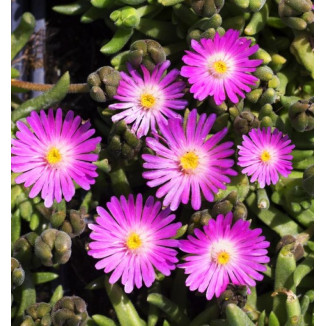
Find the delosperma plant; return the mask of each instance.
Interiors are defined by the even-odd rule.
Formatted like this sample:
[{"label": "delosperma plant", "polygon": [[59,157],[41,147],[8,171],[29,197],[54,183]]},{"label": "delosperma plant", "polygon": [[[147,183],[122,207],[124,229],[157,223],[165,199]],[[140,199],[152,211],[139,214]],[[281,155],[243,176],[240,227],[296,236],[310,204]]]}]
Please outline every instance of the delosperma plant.
[{"label": "delosperma plant", "polygon": [[[82,77],[75,73],[73,78],[77,83],[71,83],[69,71],[64,72],[55,84],[28,82],[17,66],[23,49],[33,44],[35,17],[29,12],[23,13],[19,26],[12,32],[12,89],[11,268],[11,313],[13,326],[47,325],[94,326],[174,326],[242,326],[313,325],[314,321],[314,92],[313,71],[314,5],[311,0],[158,0],[79,0],[73,3],[56,3],[50,14],[76,27],[86,24],[102,31],[82,41],[96,41],[96,47]],[[21,90],[43,92],[38,96],[20,95]],[[103,66],[94,66],[94,62],[105,62]],[[74,55],[72,61],[78,63],[79,57]]]}]

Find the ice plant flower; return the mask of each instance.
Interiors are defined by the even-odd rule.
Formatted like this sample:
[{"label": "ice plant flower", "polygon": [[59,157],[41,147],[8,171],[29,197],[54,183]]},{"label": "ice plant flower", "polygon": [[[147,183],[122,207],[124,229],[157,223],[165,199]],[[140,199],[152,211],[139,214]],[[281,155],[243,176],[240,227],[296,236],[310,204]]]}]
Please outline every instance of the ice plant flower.
[{"label": "ice plant flower", "polygon": [[246,92],[252,91],[248,85],[253,85],[259,79],[249,73],[256,71],[257,66],[261,64],[263,60],[252,60],[248,58],[259,49],[258,44],[250,47],[251,41],[244,38],[239,38],[240,32],[236,30],[229,29],[222,37],[217,32],[213,39],[201,39],[200,41],[192,40],[191,44],[193,51],[186,51],[186,55],[184,55],[182,59],[186,65],[181,68],[181,75],[188,78],[188,81],[191,85],[190,92],[194,94],[194,99],[203,100],[209,96],[213,96],[217,105],[221,104],[226,98],[226,94],[233,103],[237,103],[239,100],[237,94],[244,98]]},{"label": "ice plant flower", "polygon": [[208,202],[213,200],[216,193],[221,189],[226,189],[225,183],[231,182],[228,175],[236,175],[236,172],[231,168],[234,164],[233,160],[229,158],[235,151],[231,148],[233,143],[229,141],[221,144],[219,143],[227,133],[227,128],[225,128],[208,139],[206,139],[216,119],[215,113],[210,115],[201,114],[197,123],[197,110],[193,109],[189,114],[185,128],[182,127],[182,120],[173,118],[169,119],[167,124],[158,124],[163,137],[157,136],[156,138],[146,137],[147,146],[156,152],[156,155],[147,154],[141,155],[144,160],[144,168],[150,170],[143,173],[143,178],[151,180],[146,183],[150,187],[160,186],[156,193],[157,198],[164,197],[163,205],[166,206],[170,205],[171,210],[176,210],[181,202],[187,205],[191,194],[191,202],[193,209],[198,210],[201,206],[201,191]]},{"label": "ice plant flower", "polygon": [[149,130],[156,130],[156,123],[166,121],[167,118],[180,116],[173,110],[183,110],[187,104],[186,100],[182,99],[185,86],[184,81],[175,81],[179,75],[179,71],[175,68],[164,76],[165,72],[170,65],[170,61],[165,61],[155,67],[151,74],[145,66],[141,65],[143,76],[140,75],[135,68],[128,64],[129,75],[123,72],[120,73],[122,78],[117,89],[117,94],[113,97],[120,102],[109,105],[109,108],[115,110],[119,109],[124,111],[112,116],[112,121],[115,122],[123,119],[128,124],[132,124],[132,129],[136,134],[138,138],[148,134]]},{"label": "ice plant flower", "polygon": [[286,177],[291,173],[292,167],[292,161],[293,156],[290,154],[295,147],[287,135],[283,135],[280,131],[276,129],[272,132],[270,127],[266,128],[258,129],[252,129],[248,134],[248,136],[243,135],[243,139],[242,144],[238,146],[239,152],[238,165],[244,168],[241,172],[251,177],[250,182],[254,182],[258,180],[260,188],[264,188],[266,184],[268,185],[277,183],[279,179],[279,174]]},{"label": "ice plant flower", "polygon": [[215,294],[218,298],[230,282],[235,285],[252,286],[256,286],[255,280],[261,281],[264,276],[258,272],[264,272],[267,266],[261,265],[269,262],[266,248],[269,247],[269,242],[265,241],[265,237],[260,235],[263,231],[259,228],[251,230],[249,221],[239,219],[232,225],[233,216],[231,211],[224,217],[221,213],[216,219],[211,219],[208,224],[203,227],[203,231],[199,229],[194,230],[194,236],[189,235],[187,239],[179,241],[179,246],[181,250],[188,254],[184,259],[185,263],[179,264],[178,267],[183,268],[188,276],[186,280],[186,285],[193,291],[197,290],[202,293],[206,291],[206,299],[211,300]]},{"label": "ice plant flower", "polygon": [[69,111],[63,121],[62,111],[59,107],[56,111],[55,117],[52,109],[48,110],[48,115],[42,110],[39,115],[34,110],[27,119],[27,124],[20,121],[16,122],[19,130],[16,134],[17,139],[12,139],[12,147],[11,151],[13,155],[11,159],[13,172],[21,173],[15,180],[16,184],[24,183],[25,188],[33,185],[29,193],[29,197],[33,198],[41,192],[41,198],[45,200],[44,205],[48,207],[52,206],[54,199],[59,203],[63,196],[66,201],[70,201],[75,193],[74,181],[82,188],[86,190],[90,190],[90,185],[95,183],[96,171],[96,167],[92,162],[97,161],[98,155],[90,152],[95,150],[97,145],[101,141],[101,137],[89,138],[95,133],[95,129],[90,129],[90,121],[81,125],[81,117],[78,116],[74,117],[73,111]]},{"label": "ice plant flower", "polygon": [[109,279],[109,283],[114,284],[121,278],[126,293],[130,293],[134,287],[140,288],[143,282],[146,287],[150,287],[153,283],[155,279],[155,273],[154,268],[167,276],[171,275],[171,270],[175,269],[178,259],[176,258],[177,252],[174,248],[178,245],[178,240],[171,239],[182,225],[180,222],[176,223],[170,223],[175,219],[175,215],[172,215],[170,209],[161,210],[161,203],[154,200],[153,196],[148,197],[144,205],[142,195],[138,194],[135,200],[133,195],[129,195],[127,200],[123,195],[119,199],[113,196],[107,204],[108,211],[101,207],[97,207],[98,217],[95,224],[90,224],[89,227],[92,231],[90,237],[92,240],[89,245],[90,249],[88,252],[89,255],[100,260],[95,265],[96,269],[104,269],[105,273],[112,273]]}]

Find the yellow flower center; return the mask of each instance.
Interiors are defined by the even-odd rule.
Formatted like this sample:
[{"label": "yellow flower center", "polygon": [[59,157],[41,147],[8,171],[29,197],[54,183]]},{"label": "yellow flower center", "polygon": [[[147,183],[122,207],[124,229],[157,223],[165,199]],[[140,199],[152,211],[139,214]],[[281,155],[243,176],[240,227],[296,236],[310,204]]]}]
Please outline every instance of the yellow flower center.
[{"label": "yellow flower center", "polygon": [[180,159],[180,163],[182,168],[185,170],[193,170],[197,168],[199,164],[199,159],[198,155],[193,152],[187,152],[187,153],[183,155]]},{"label": "yellow flower center", "polygon": [[216,262],[219,264],[224,265],[228,263],[230,259],[230,255],[226,251],[222,251],[218,253],[216,258]]},{"label": "yellow flower center", "polygon": [[271,160],[271,156],[269,152],[265,150],[264,150],[261,155],[261,159],[263,162],[267,162]]},{"label": "yellow flower center", "polygon": [[143,108],[148,109],[152,108],[154,105],[156,101],[155,97],[153,95],[149,94],[142,94],[141,97],[141,104]]},{"label": "yellow flower center", "polygon": [[142,244],[142,242],[138,234],[133,232],[128,238],[126,244],[129,249],[134,250],[139,248]]},{"label": "yellow flower center", "polygon": [[52,147],[48,152],[46,156],[46,160],[47,160],[49,164],[55,164],[61,161],[62,159],[62,157],[59,151],[56,147]]},{"label": "yellow flower center", "polygon": [[224,61],[218,60],[220,61],[215,61],[213,64],[213,69],[214,69],[216,73],[221,74],[222,74],[226,73],[228,68],[227,67],[226,63]]}]

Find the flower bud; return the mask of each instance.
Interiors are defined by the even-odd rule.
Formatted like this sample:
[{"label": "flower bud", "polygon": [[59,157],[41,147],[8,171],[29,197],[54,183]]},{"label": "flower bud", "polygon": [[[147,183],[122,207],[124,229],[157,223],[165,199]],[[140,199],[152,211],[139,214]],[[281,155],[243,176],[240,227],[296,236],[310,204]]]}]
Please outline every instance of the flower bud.
[{"label": "flower bud", "polygon": [[110,16],[110,18],[114,23],[116,26],[121,27],[134,27],[138,26],[140,21],[140,17],[136,9],[132,7],[128,6],[126,6],[112,12]]},{"label": "flower bud", "polygon": [[285,248],[291,252],[296,260],[297,261],[301,259],[304,255],[304,249],[302,243],[295,238],[295,237],[291,235],[287,235],[283,237],[282,237],[280,241],[278,243],[276,247],[276,250],[277,252],[283,248]]},{"label": "flower bud", "polygon": [[222,8],[223,8],[224,4],[224,0],[191,0],[191,6],[197,15],[205,17],[210,17],[216,13],[219,13]]},{"label": "flower bud", "polygon": [[25,268],[37,267],[40,263],[38,258],[34,255],[34,249],[35,241],[38,235],[34,232],[31,232],[26,234],[21,237],[14,243],[13,250],[13,255],[23,266]]},{"label": "flower bud", "polygon": [[25,277],[25,273],[23,269],[18,260],[12,257],[11,258],[11,290],[12,290],[21,285],[24,281]]},{"label": "flower bud", "polygon": [[314,127],[314,104],[312,101],[306,100],[300,100],[295,103],[289,108],[289,116],[291,123],[292,127],[298,131],[301,132],[312,130]]},{"label": "flower bud", "polygon": [[260,105],[271,104],[275,102],[276,101],[276,97],[277,95],[275,89],[271,88],[267,88],[263,93],[261,97],[260,98],[259,103]]},{"label": "flower bud", "polygon": [[52,320],[54,326],[63,326],[67,325],[72,326],[85,326],[88,318],[88,315],[85,301],[77,296],[72,296],[70,297],[64,297],[58,301],[54,306],[51,314]]},{"label": "flower bud", "polygon": [[60,229],[66,233],[72,238],[73,238],[80,235],[85,229],[86,224],[85,221],[85,215],[82,211],[79,211],[71,209],[69,213],[69,217],[64,221]]},{"label": "flower bud", "polygon": [[309,167],[304,171],[302,185],[305,191],[312,196],[314,195],[314,165],[313,165]]},{"label": "flower bud", "polygon": [[253,103],[257,103],[261,96],[263,92],[263,88],[257,88],[246,94],[246,98],[251,102]]},{"label": "flower bud", "polygon": [[40,260],[43,265],[48,266],[52,266],[55,264],[65,264],[69,259],[71,255],[71,239],[65,232],[54,229],[48,229],[43,231],[41,235],[36,238],[35,243],[35,254]]},{"label": "flower bud", "polygon": [[130,49],[128,56],[128,61],[135,67],[139,67],[142,63],[149,71],[153,71],[156,65],[160,64],[166,60],[166,54],[164,50],[160,44],[156,41],[148,39],[143,40],[138,40],[131,44]]},{"label": "flower bud", "polygon": [[196,213],[193,213],[190,219],[190,223],[187,230],[188,234],[193,234],[194,229],[197,228],[201,228],[202,226],[207,225],[209,221],[212,217],[207,209],[204,210],[195,212]]},{"label": "flower bud", "polygon": [[262,81],[268,81],[272,79],[274,75],[274,74],[271,68],[267,66],[259,66],[254,73],[254,75]]},{"label": "flower bud", "polygon": [[87,79],[87,82],[90,89],[90,95],[93,100],[101,103],[106,102],[113,99],[114,95],[116,95],[116,90],[119,84],[121,78],[119,73],[120,72],[109,66],[103,66],[96,71],[90,74]]},{"label": "flower bud", "polygon": [[247,134],[250,130],[254,128],[258,128],[260,124],[258,118],[249,111],[242,111],[235,119],[233,125],[235,131],[239,134]]},{"label": "flower bud", "polygon": [[27,326],[31,325],[40,326],[50,326],[52,325],[50,312],[51,312],[51,305],[47,303],[42,302],[31,305],[27,308],[23,323],[22,322],[21,326]]}]

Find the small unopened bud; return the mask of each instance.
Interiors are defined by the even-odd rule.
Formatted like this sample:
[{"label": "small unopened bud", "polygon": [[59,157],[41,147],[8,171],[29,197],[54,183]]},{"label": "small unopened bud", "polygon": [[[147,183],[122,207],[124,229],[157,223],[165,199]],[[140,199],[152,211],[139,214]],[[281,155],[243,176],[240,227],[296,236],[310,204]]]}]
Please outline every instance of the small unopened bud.
[{"label": "small unopened bud", "polygon": [[314,195],[314,165],[313,165],[309,167],[304,171],[302,185],[305,191],[312,196]]},{"label": "small unopened bud", "polygon": [[21,285],[24,281],[25,277],[25,273],[23,269],[18,260],[12,257],[11,258],[11,288],[12,290]]},{"label": "small unopened bud", "polygon": [[52,325],[50,312],[51,312],[51,305],[47,303],[41,302],[37,303],[30,306],[26,309],[26,313],[24,318],[24,322],[20,325],[23,326],[27,326],[32,325],[39,326],[50,326]]},{"label": "small unopened bud", "polygon": [[166,54],[162,46],[157,42],[153,40],[146,39],[144,40],[138,40],[131,44],[130,49],[128,56],[128,61],[135,67],[139,67],[142,63],[149,71],[153,71],[156,65],[161,63],[166,60]]},{"label": "small unopened bud", "polygon": [[258,128],[260,123],[259,122],[258,118],[249,111],[243,111],[235,118],[234,123],[233,125],[236,132],[240,134],[247,134],[250,130],[254,128]]},{"label": "small unopened bud", "polygon": [[26,267],[28,268],[33,267],[31,266],[35,267],[40,264],[38,259],[34,254],[34,249],[35,241],[38,236],[35,232],[31,232],[26,234],[21,237],[14,243],[13,250],[13,256],[22,264],[24,268]]},{"label": "small unopened bud", "polygon": [[274,75],[274,74],[271,68],[267,66],[262,66],[257,68],[254,74],[256,77],[263,81],[268,81],[272,79]]},{"label": "small unopened bud", "polygon": [[128,6],[126,6],[112,12],[110,16],[110,18],[114,23],[116,26],[121,27],[137,27],[140,21],[140,17],[136,9],[132,7]]},{"label": "small unopened bud", "polygon": [[85,326],[88,316],[86,304],[84,300],[77,296],[72,296],[70,297],[64,297],[58,301],[54,306],[51,314],[52,320],[54,326],[62,326],[66,325],[73,326]]},{"label": "small unopened bud", "polygon": [[195,212],[191,217],[190,219],[190,223],[187,231],[188,233],[189,234],[193,234],[194,229],[196,228],[200,228],[205,225],[207,225],[209,221],[212,217],[207,209],[204,210]]},{"label": "small unopened bud", "polygon": [[224,4],[224,0],[192,0],[191,2],[191,6],[197,15],[205,17],[210,17],[216,13],[219,13],[222,8],[223,8]]},{"label": "small unopened bud", "polygon": [[43,265],[48,266],[52,266],[55,264],[65,264],[69,259],[71,255],[71,239],[65,232],[54,229],[48,229],[43,231],[41,235],[36,238],[35,243],[35,254],[40,260]]},{"label": "small unopened bud", "polygon": [[298,131],[301,132],[312,130],[314,127],[314,105],[315,104],[310,101],[306,100],[299,100],[299,101],[293,104],[289,109],[289,116],[291,123],[292,127]]}]

